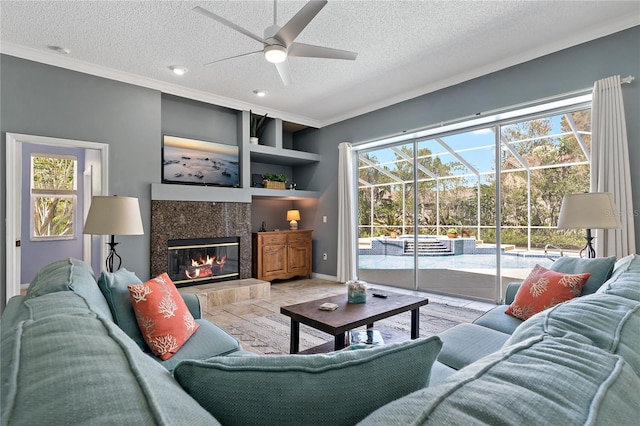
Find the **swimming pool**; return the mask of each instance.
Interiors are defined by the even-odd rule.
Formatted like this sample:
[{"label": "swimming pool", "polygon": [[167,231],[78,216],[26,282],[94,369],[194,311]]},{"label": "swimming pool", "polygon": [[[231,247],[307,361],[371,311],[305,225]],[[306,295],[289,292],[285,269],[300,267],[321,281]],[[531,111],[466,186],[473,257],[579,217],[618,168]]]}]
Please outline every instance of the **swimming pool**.
[{"label": "swimming pool", "polygon": [[[461,254],[463,255],[443,256],[419,256],[419,269],[484,269],[496,267],[496,256],[493,254]],[[359,269],[413,269],[414,265],[414,258],[410,256],[361,255],[358,255]],[[549,259],[543,256],[526,256],[504,255],[501,258],[501,267],[512,269],[532,269],[537,263],[547,268],[551,266],[553,262]]]}]

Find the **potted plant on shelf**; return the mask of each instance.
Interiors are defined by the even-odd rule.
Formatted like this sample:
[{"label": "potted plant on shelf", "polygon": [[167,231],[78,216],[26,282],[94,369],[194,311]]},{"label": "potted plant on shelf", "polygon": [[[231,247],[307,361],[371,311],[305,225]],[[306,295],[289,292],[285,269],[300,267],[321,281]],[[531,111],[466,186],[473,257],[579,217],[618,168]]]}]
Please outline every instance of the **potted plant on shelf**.
[{"label": "potted plant on shelf", "polygon": [[450,238],[456,238],[458,237],[458,233],[456,229],[455,228],[451,228],[447,230],[447,236]]},{"label": "potted plant on shelf", "polygon": [[263,115],[265,116],[254,115],[250,109],[250,144],[259,144],[259,139],[262,135],[266,126],[267,122],[267,114]]},{"label": "potted plant on shelf", "polygon": [[287,176],[283,174],[270,173],[266,173],[262,175],[264,185],[264,188],[273,189],[286,189]]}]

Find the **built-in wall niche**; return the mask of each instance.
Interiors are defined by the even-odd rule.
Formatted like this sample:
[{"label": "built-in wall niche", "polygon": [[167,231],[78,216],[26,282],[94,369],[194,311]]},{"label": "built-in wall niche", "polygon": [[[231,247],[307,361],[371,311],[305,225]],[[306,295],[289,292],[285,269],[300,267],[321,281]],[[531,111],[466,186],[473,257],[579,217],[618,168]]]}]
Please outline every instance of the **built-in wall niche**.
[{"label": "built-in wall niche", "polygon": [[[267,125],[258,145],[249,144],[250,128],[250,111],[240,111],[166,94],[162,94],[162,134],[175,135],[186,138],[222,143],[235,143],[240,149],[240,188],[186,188],[181,185],[152,184],[152,199],[161,200],[176,200],[248,202],[257,197],[290,199],[317,198],[321,195],[316,191],[319,183],[313,181],[314,171],[322,157],[318,154],[296,149],[296,134],[305,131],[307,127],[268,116]],[[257,188],[251,187],[252,176],[265,173],[279,173],[286,174],[291,182],[296,183],[297,191]],[[159,151],[163,141],[158,140]]]}]

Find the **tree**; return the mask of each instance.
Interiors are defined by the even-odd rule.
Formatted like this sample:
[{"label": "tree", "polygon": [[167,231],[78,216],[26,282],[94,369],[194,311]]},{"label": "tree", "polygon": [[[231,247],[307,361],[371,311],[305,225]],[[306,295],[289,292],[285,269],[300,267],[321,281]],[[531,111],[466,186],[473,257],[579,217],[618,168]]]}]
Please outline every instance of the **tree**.
[{"label": "tree", "polygon": [[34,236],[38,237],[51,236],[60,236],[73,235],[74,204],[76,163],[75,159],[33,155],[32,160],[32,175],[34,199]]}]

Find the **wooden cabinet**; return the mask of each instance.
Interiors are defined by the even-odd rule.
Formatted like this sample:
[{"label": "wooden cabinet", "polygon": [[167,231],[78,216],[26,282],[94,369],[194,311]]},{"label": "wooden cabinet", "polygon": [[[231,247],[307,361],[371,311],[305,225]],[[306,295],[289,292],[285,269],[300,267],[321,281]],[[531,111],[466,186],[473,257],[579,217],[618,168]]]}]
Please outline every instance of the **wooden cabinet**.
[{"label": "wooden cabinet", "polygon": [[284,231],[263,232],[253,233],[253,277],[262,280],[284,279],[299,276],[306,276],[311,279],[312,269],[312,230],[288,230]]}]

